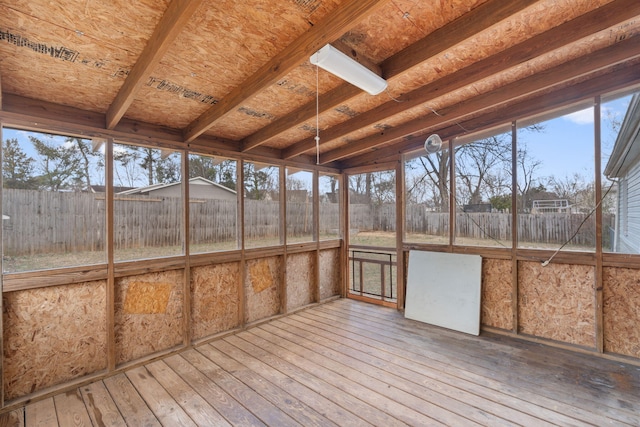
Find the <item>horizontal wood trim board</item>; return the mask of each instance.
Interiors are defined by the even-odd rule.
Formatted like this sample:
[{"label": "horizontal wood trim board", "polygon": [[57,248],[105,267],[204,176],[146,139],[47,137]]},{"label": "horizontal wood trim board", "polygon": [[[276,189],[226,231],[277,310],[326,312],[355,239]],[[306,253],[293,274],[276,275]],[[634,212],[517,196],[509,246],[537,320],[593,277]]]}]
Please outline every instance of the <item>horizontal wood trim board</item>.
[{"label": "horizontal wood trim board", "polygon": [[220,264],[234,262],[239,262],[241,259],[241,250],[229,252],[216,252],[210,253],[194,254],[190,255],[190,267],[198,266]]},{"label": "horizontal wood trim board", "polygon": [[313,156],[300,156],[292,161],[286,161],[282,159],[281,151],[269,148],[262,148],[244,154],[237,148],[238,142],[203,136],[188,144],[183,142],[181,133],[176,130],[151,124],[122,119],[113,130],[104,128],[104,115],[11,94],[3,94],[3,103],[0,118],[4,126],[44,132],[58,133],[85,138],[113,138],[116,142],[120,142],[179,150],[189,150],[196,153],[207,154],[223,157],[240,158],[253,161],[271,163],[275,165],[286,165],[297,166],[329,173],[340,173],[337,164],[317,165]]},{"label": "horizontal wood trim board", "polygon": [[16,275],[8,274],[3,276],[3,293],[32,289],[73,284],[107,279],[108,275],[106,267],[94,270],[84,270],[81,272],[58,272],[52,273],[51,270],[44,272],[31,272],[27,275]]},{"label": "horizontal wood trim board", "polygon": [[278,247],[255,248],[245,249],[244,254],[244,259],[247,260],[263,258],[277,256],[281,256],[285,254],[285,246],[276,246]]},{"label": "horizontal wood trim board", "polygon": [[[107,279],[107,269],[105,265],[88,267],[75,267],[66,269],[4,274],[3,279],[3,292],[9,292]],[[115,265],[115,278],[185,268],[186,264],[184,258],[176,258],[168,259],[161,258],[152,260],[131,261]],[[454,246],[450,249],[448,245],[427,245],[407,243],[403,245],[403,251],[417,250],[447,253],[476,254],[488,259],[511,259],[511,249],[504,249],[469,246]],[[190,266],[195,267],[227,263],[240,262],[241,256],[239,251],[219,252],[191,255]],[[596,265],[596,253],[564,252],[564,250],[553,257],[552,263],[580,265]],[[637,268],[640,263],[640,255],[613,253],[603,253],[603,267]],[[555,251],[532,249],[517,249],[516,259],[520,261],[544,262],[553,255]],[[265,252],[259,248],[246,251],[246,259],[256,259],[273,256],[280,256],[284,254],[284,247],[275,247]],[[337,249],[341,247],[341,241],[321,241],[319,250]],[[287,253],[311,253],[316,250],[315,243],[291,250],[287,249]],[[350,249],[376,251],[390,251],[394,248],[378,248],[352,245]]]},{"label": "horizontal wood trim board", "polygon": [[373,298],[371,298],[364,296],[349,294],[348,294],[347,298],[376,305],[382,306],[390,308],[397,308],[397,303],[393,302],[385,301]]},{"label": "horizontal wood trim board", "polygon": [[321,240],[318,245],[320,250],[333,249],[342,247],[342,240]]},{"label": "horizontal wood trim board", "polygon": [[317,242],[310,242],[306,243],[287,245],[286,250],[287,254],[295,254],[309,252],[315,252],[318,246]]}]

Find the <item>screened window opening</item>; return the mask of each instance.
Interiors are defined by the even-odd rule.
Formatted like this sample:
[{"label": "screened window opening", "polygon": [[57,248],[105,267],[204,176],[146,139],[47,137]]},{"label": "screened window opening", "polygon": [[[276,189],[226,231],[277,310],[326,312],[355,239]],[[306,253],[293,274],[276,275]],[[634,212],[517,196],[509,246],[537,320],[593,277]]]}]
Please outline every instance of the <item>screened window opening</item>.
[{"label": "screened window opening", "polygon": [[517,153],[518,246],[525,248],[583,251],[593,251],[595,247],[595,208],[594,111],[593,106],[582,106],[575,107],[572,112],[544,120],[518,123]]},{"label": "screened window opening", "polygon": [[3,257],[3,272],[8,273],[106,263],[105,194],[105,166],[104,147],[101,141],[8,128],[2,128],[2,159],[3,191],[2,195]]},{"label": "screened window opening", "polygon": [[246,248],[270,246],[282,244],[280,228],[280,168],[269,164],[249,162],[244,162],[243,170],[244,178],[244,244]]},{"label": "screened window opening", "polygon": [[239,249],[238,220],[237,165],[237,160],[194,154],[189,154],[189,235],[190,253],[200,253],[227,250]]},{"label": "screened window opening", "polygon": [[340,181],[337,175],[320,173],[319,178],[319,236],[320,240],[324,240],[337,239],[341,237],[340,226],[340,205],[341,201],[340,190]]},{"label": "screened window opening", "polygon": [[456,228],[455,243],[461,245],[512,247],[511,231],[512,227],[511,205],[512,201],[512,173],[511,169],[512,159],[512,139],[511,132],[489,136],[455,146],[456,196]]},{"label": "screened window opening", "polygon": [[406,213],[404,241],[414,243],[437,244],[449,244],[449,208],[451,201],[449,179],[450,169],[448,149],[444,149],[436,153],[411,158],[405,161],[405,193]]},{"label": "screened window opening", "polygon": [[313,241],[314,222],[313,209],[314,202],[313,181],[313,172],[289,167],[286,170],[286,211],[287,243],[292,243],[309,242]]},{"label": "screened window opening", "polygon": [[114,165],[113,177],[114,197],[114,260],[121,261],[183,255],[183,195],[181,170],[182,153],[147,147],[122,144],[118,143],[113,147]]}]

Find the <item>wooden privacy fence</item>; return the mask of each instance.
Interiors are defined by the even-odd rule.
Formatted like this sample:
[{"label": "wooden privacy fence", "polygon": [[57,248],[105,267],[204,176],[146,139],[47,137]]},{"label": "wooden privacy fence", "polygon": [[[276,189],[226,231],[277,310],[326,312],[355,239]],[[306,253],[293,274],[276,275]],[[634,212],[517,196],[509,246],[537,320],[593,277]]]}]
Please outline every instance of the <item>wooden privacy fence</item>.
[{"label": "wooden privacy fence", "polygon": [[[105,250],[105,195],[73,192],[66,193],[29,190],[3,189],[3,230],[4,255],[11,256]],[[114,246],[119,249],[168,246],[182,245],[182,203],[180,198],[138,196],[116,197],[114,204]],[[237,201],[202,199],[191,199],[190,204],[190,242],[196,244],[235,241],[238,229]],[[265,201],[245,200],[245,235],[251,239],[269,238],[278,235],[280,208],[278,201]],[[313,230],[313,203],[288,202],[287,208],[288,235],[310,234]],[[320,233],[334,233],[339,223],[339,210],[337,204],[321,203],[320,208]]]},{"label": "wooden privacy fence", "polygon": [[[3,189],[3,239],[5,255],[14,256],[44,253],[59,253],[103,250],[105,246],[105,194],[67,193],[26,190]],[[130,197],[116,197],[114,205],[114,245],[121,249],[147,247],[174,246],[182,244],[182,204],[179,198]],[[199,199],[190,202],[190,240],[193,244],[234,241],[238,227],[237,203],[233,201]],[[518,236],[521,241],[561,244],[567,241],[585,218],[584,214],[547,214],[518,214]],[[482,239],[492,238],[502,240],[511,240],[511,213],[457,213],[456,218],[457,236]],[[245,236],[250,239],[270,238],[278,235],[280,208],[278,201],[245,200]],[[395,204],[359,205],[350,205],[350,228],[361,231],[395,231]],[[448,213],[429,212],[423,205],[408,205],[407,210],[406,232],[440,236],[448,231]],[[288,202],[286,208],[287,232],[289,236],[308,235],[313,231],[313,211],[311,202]],[[335,235],[339,222],[339,206],[333,203],[320,203],[320,232]],[[594,221],[587,220],[571,243],[590,246],[594,241]],[[604,223],[613,226],[614,215],[606,214]]]},{"label": "wooden privacy fence", "polygon": [[[543,214],[517,214],[518,238],[521,241],[541,243],[562,244],[571,239],[576,230],[581,229],[570,242],[575,245],[593,246],[595,239],[595,215],[583,222],[588,214],[547,213]],[[479,239],[512,240],[512,213],[468,213],[458,212],[456,216],[456,236]],[[395,204],[372,205],[352,204],[349,208],[349,228],[361,231],[395,231]],[[429,235],[443,235],[449,230],[449,214],[429,211],[424,205],[406,205],[406,232]],[[603,223],[613,228],[615,224],[615,214],[603,214]],[[604,244],[608,246],[609,234],[606,229],[603,234]]]}]

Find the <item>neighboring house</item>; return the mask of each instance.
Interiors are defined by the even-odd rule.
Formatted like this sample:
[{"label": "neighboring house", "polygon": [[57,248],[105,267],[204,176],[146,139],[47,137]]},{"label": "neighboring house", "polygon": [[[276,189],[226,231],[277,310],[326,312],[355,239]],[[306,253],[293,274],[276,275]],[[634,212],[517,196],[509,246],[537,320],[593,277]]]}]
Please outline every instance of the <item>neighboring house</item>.
[{"label": "neighboring house", "polygon": [[[189,193],[190,199],[205,199],[228,200],[233,201],[237,200],[237,196],[236,191],[201,177],[194,177],[189,180]],[[167,184],[157,184],[145,187],[140,187],[116,193],[120,196],[127,195],[147,195],[153,197],[179,197],[181,194],[181,181]]]},{"label": "neighboring house", "polygon": [[640,216],[636,213],[640,212],[640,99],[636,93],[632,98],[608,162],[603,172],[609,179],[618,181],[617,210],[613,249],[614,252],[635,253],[640,253]]}]

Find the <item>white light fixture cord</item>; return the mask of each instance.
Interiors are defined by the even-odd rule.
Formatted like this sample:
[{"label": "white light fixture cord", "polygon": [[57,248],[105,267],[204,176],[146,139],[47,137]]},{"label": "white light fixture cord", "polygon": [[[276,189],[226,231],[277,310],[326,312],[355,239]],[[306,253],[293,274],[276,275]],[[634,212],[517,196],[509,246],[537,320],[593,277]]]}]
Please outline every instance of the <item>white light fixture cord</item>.
[{"label": "white light fixture cord", "polygon": [[316,134],[315,138],[316,150],[316,164],[318,165],[320,164],[319,157],[319,143],[320,139],[319,134],[319,76],[318,65],[315,66],[316,72]]}]

